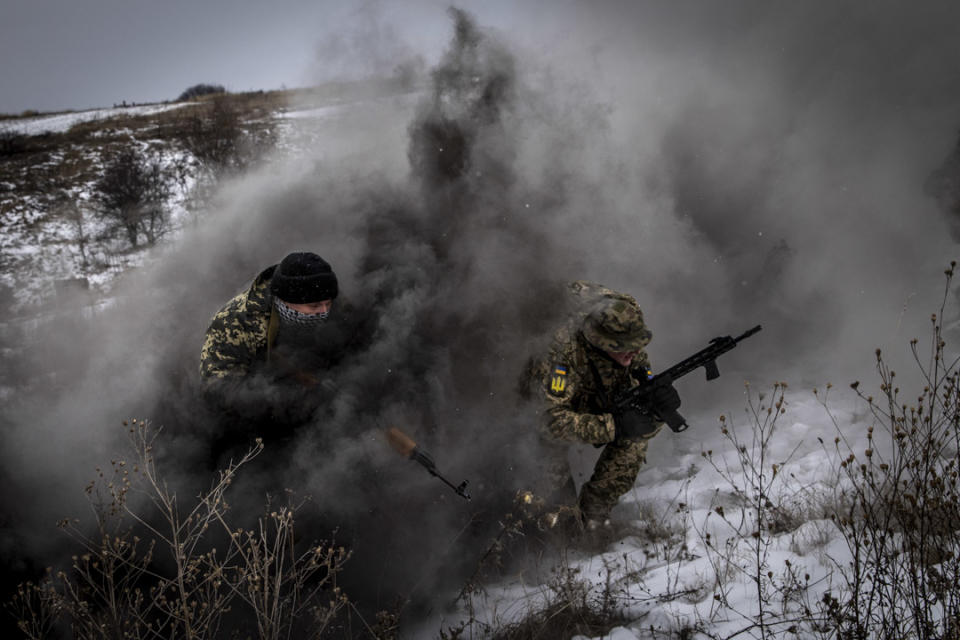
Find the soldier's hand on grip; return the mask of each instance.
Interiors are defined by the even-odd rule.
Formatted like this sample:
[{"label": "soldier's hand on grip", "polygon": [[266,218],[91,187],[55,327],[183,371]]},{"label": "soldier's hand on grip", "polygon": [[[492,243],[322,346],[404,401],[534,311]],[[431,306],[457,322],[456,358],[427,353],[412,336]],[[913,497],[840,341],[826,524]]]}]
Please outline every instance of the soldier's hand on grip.
[{"label": "soldier's hand on grip", "polygon": [[653,417],[634,408],[628,408],[623,411],[614,415],[614,421],[617,439],[640,439],[654,432],[659,425]]},{"label": "soldier's hand on grip", "polygon": [[663,415],[675,412],[681,405],[681,400],[678,393],[671,383],[657,384],[651,395],[650,406],[656,413]]}]

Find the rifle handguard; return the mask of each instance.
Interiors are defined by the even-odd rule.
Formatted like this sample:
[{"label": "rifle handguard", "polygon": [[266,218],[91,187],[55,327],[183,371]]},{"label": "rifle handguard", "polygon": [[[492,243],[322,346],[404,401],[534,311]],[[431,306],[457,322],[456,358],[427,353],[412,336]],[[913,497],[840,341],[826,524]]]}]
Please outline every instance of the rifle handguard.
[{"label": "rifle handguard", "polygon": [[437,475],[436,465],[433,459],[426,451],[422,450],[419,446],[415,446],[410,453],[409,458],[417,462],[427,469],[432,475]]}]

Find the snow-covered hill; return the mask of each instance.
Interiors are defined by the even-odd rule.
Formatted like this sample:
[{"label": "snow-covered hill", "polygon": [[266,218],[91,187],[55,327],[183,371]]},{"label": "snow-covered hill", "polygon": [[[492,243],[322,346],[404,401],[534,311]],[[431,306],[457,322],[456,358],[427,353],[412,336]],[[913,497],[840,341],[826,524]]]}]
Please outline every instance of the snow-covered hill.
[{"label": "snow-covered hill", "polygon": [[[134,146],[175,174],[167,204],[168,224],[160,245],[176,242],[185,225],[198,219],[207,203],[194,202],[200,161],[172,135],[169,129],[186,126],[176,119],[179,113],[198,108],[193,102],[89,110],[51,115],[41,115],[0,121],[0,133],[21,136],[24,151],[9,154],[0,167],[0,296],[8,307],[5,317],[27,318],[43,312],[42,304],[54,302],[59,287],[91,287],[93,300],[108,294],[112,280],[130,268],[141,265],[153,249],[149,246],[131,247],[124,238],[111,235],[94,196],[95,185],[108,159],[117,149]],[[266,151],[274,163],[302,156],[317,157],[317,131],[356,108],[358,97],[328,96],[307,92],[275,92],[252,108],[239,98],[233,102],[247,131],[266,131],[273,141]],[[369,104],[398,98],[411,105],[414,93],[380,91],[361,100]]]},{"label": "snow-covered hill", "polygon": [[65,133],[78,124],[83,123],[101,121],[119,117],[150,116],[186,106],[190,103],[173,103],[169,104],[159,104],[116,107],[105,109],[93,109],[56,114],[49,114],[24,117],[6,120],[0,120],[0,134],[30,136],[34,136],[57,133]]}]

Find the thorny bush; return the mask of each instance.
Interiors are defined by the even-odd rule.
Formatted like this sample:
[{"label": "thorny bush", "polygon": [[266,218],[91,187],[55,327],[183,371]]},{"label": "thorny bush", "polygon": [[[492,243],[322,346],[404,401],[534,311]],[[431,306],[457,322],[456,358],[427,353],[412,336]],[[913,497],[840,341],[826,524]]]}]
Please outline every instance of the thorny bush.
[{"label": "thorny bush", "polygon": [[839,427],[832,449],[840,457],[839,511],[833,518],[849,548],[852,560],[839,568],[843,578],[842,588],[823,597],[822,608],[831,620],[837,638],[849,639],[960,638],[960,501],[957,484],[960,441],[960,357],[948,351],[944,333],[944,315],[956,264],[951,262],[939,313],[931,316],[931,340],[928,350],[922,352],[917,339],[911,340],[911,350],[924,386],[916,396],[900,390],[895,372],[877,349],[875,360],[881,383],[878,397],[866,394],[857,381],[850,386],[868,405],[874,423],[867,428],[865,449],[852,445]]},{"label": "thorny bush", "polygon": [[256,457],[264,448],[259,441],[244,457],[221,470],[209,490],[200,494],[190,509],[159,476],[154,455],[155,433],[146,421],[134,421],[128,428],[135,461],[113,460],[111,471],[98,470],[98,478],[85,489],[96,519],[93,532],[76,520],[63,520],[60,525],[80,547],[68,570],[48,570],[42,581],[22,584],[7,608],[16,617],[20,631],[32,640],[65,634],[76,638],[208,638],[237,636],[275,639],[292,637],[330,638],[336,616],[350,604],[335,582],[350,553],[329,541],[305,545],[294,540],[295,515],[303,503],[271,506],[251,530],[230,525],[225,495],[239,469]]}]

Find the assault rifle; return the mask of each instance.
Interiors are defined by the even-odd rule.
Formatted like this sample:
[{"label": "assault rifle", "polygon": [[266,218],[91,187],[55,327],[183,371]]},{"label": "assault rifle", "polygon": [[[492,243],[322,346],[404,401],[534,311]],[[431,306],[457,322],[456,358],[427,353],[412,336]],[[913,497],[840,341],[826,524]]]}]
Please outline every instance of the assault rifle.
[{"label": "assault rifle", "polygon": [[737,346],[739,342],[759,332],[762,327],[758,325],[736,337],[726,336],[712,339],[708,346],[659,374],[650,376],[646,382],[632,388],[613,399],[613,413],[631,408],[652,416],[659,421],[665,422],[675,432],[682,432],[689,427],[684,418],[675,410],[659,412],[651,408],[650,400],[658,386],[666,386],[702,366],[705,370],[707,381],[717,378],[720,374],[716,362],[716,358]]},{"label": "assault rifle", "polygon": [[465,480],[456,486],[438,472],[436,465],[431,456],[421,448],[407,435],[395,427],[390,427],[387,431],[387,437],[389,442],[399,453],[423,466],[431,475],[439,479],[452,489],[458,495],[469,501],[472,497],[465,491],[469,481]]}]

